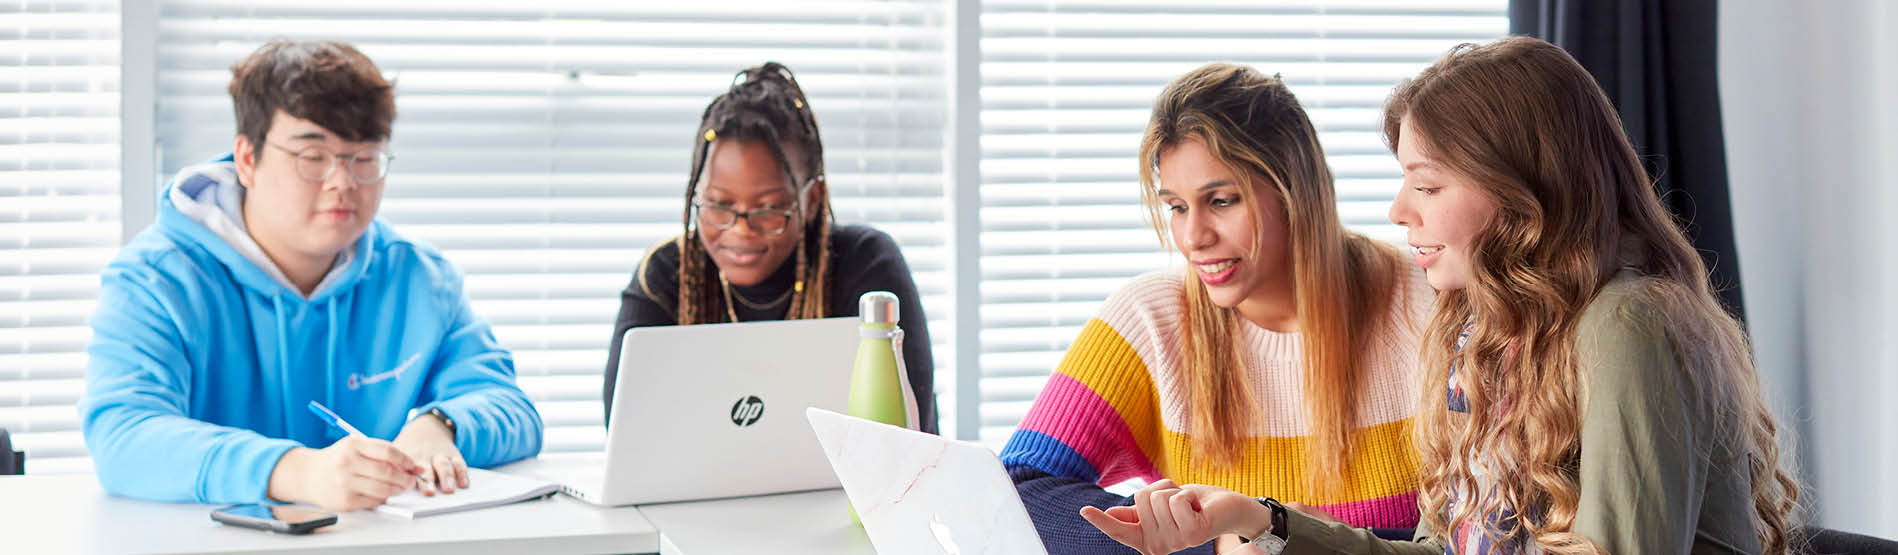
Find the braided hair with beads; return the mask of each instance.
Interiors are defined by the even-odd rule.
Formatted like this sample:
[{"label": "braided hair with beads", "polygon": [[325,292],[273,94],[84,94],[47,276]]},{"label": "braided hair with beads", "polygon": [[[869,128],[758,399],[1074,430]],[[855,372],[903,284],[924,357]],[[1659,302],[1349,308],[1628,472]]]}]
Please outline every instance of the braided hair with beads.
[{"label": "braided hair with beads", "polygon": [[754,140],[769,146],[793,186],[798,208],[795,220],[802,225],[795,253],[795,281],[786,319],[810,319],[827,317],[830,273],[830,240],[833,216],[827,195],[812,205],[806,202],[810,188],[825,182],[821,139],[813,111],[790,69],[774,61],[738,72],[729,90],[714,99],[704,111],[694,141],[692,167],[685,194],[684,233],[678,242],[680,256],[676,323],[683,325],[736,320],[721,273],[700,240],[694,202],[713,142],[722,139]]}]

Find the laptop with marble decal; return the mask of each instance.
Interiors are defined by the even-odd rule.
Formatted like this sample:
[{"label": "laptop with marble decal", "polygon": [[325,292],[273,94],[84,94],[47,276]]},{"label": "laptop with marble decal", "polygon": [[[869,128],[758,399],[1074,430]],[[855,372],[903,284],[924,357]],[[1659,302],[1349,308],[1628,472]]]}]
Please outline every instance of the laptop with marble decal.
[{"label": "laptop with marble decal", "polygon": [[1014,486],[995,453],[977,444],[954,440],[811,407],[805,413],[842,486],[859,515],[871,543],[879,553],[1008,554],[1041,555],[1047,554]]}]

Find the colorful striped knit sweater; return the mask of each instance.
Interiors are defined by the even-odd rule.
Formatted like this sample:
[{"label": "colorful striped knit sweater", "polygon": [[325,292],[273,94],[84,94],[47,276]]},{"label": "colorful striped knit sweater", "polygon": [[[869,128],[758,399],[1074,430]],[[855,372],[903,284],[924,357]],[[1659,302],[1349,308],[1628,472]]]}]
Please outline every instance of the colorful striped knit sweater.
[{"label": "colorful striped knit sweater", "polygon": [[1360,397],[1358,448],[1353,455],[1342,497],[1317,499],[1306,493],[1304,454],[1309,434],[1303,401],[1303,351],[1299,336],[1244,324],[1242,341],[1252,355],[1244,362],[1252,390],[1258,392],[1263,418],[1253,431],[1240,466],[1218,471],[1194,462],[1189,444],[1187,385],[1181,373],[1179,327],[1183,272],[1176,270],[1143,274],[1111,296],[1074,342],[1001,454],[1051,553],[1094,553],[1126,550],[1077,516],[1080,506],[1130,505],[1131,499],[1105,492],[1102,487],[1134,478],[1215,485],[1252,495],[1313,504],[1356,526],[1405,528],[1417,523],[1415,461],[1407,436],[1418,393],[1418,336],[1435,298],[1420,270],[1413,270],[1393,301],[1389,331],[1372,340],[1367,385]]}]

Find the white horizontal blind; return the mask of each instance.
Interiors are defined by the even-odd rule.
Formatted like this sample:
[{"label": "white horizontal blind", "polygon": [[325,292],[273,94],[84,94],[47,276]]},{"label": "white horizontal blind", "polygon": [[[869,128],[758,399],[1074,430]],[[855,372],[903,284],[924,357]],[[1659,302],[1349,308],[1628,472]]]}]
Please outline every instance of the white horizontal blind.
[{"label": "white horizontal blind", "polygon": [[11,432],[16,447],[28,453],[27,467],[35,473],[89,471],[75,406],[81,394],[90,330],[86,323],[96,301],[99,272],[117,250],[119,207],[119,21],[117,1],[0,1],[0,427]]},{"label": "white horizontal blind", "polygon": [[942,196],[945,94],[943,8],[935,2],[452,2],[180,0],[160,4],[157,130],[163,174],[229,150],[235,131],[226,91],[230,65],[272,37],[347,40],[373,59],[396,84],[398,114],[393,133],[394,161],[381,214],[403,234],[433,243],[464,270],[474,306],[514,354],[521,383],[547,422],[546,452],[597,450],[604,444],[599,392],[618,296],[647,247],[680,231],[685,185],[698,117],[709,101],[728,88],[736,71],[772,59],[793,68],[810,98],[823,135],[834,207],[841,223],[870,223],[896,237],[916,275],[942,367],[946,367],[950,329]]},{"label": "white horizontal blind", "polygon": [[1210,61],[1228,61],[1283,75],[1317,127],[1337,182],[1339,210],[1348,226],[1391,241],[1403,236],[1384,216],[1402,178],[1379,133],[1382,102],[1399,79],[1411,76],[1456,44],[1497,38],[1507,33],[1506,0],[1412,1],[1082,1],[984,0],[981,17],[981,239],[982,303],[980,438],[997,448],[1012,432],[1079,329],[1112,291],[1140,272],[1179,265],[1178,256],[1163,253],[1139,203],[1136,151],[1153,99],[1171,79]]}]

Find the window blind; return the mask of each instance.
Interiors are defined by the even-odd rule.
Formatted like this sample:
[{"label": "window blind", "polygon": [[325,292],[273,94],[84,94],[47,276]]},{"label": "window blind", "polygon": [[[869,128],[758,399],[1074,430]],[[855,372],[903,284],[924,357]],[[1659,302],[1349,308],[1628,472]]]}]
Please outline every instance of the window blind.
[{"label": "window blind", "polygon": [[[695,117],[737,69],[775,58],[799,72],[825,134],[834,203],[841,221],[876,224],[901,242],[924,296],[939,370],[955,369],[948,243],[951,237],[980,242],[980,313],[979,360],[978,437],[996,447],[1013,429],[1078,329],[1110,292],[1138,273],[1177,264],[1147,227],[1138,204],[1134,152],[1151,100],[1168,80],[1209,60],[1231,60],[1283,75],[1308,106],[1337,175],[1341,211],[1349,225],[1385,239],[1402,237],[1383,217],[1399,176],[1377,133],[1378,110],[1390,87],[1458,43],[1491,39],[1506,32],[1505,0],[1414,3],[1390,1],[1186,2],[990,0],[979,4],[979,227],[949,230],[943,205],[949,59],[945,3],[859,1],[666,5],[554,1],[537,3],[337,1],[319,5],[221,0],[165,0],[156,5],[156,156],[160,176],[228,150],[234,132],[226,85],[229,65],[271,37],[349,40],[370,55],[397,84],[396,161],[381,214],[408,235],[434,243],[466,271],[469,294],[515,356],[521,382],[548,419],[548,453],[598,449],[601,432],[596,391],[618,293],[647,246],[676,233]],[[0,233],[20,250],[0,269],[0,424],[21,434],[36,471],[89,469],[72,406],[79,396],[96,274],[118,244],[116,2],[27,1],[10,13],[0,40],[21,46],[0,57],[0,95],[15,100],[0,132],[1,195]],[[955,433],[954,380],[946,371],[937,379],[945,433]],[[84,104],[80,95],[111,94]]]},{"label": "window blind", "polygon": [[407,236],[431,242],[463,270],[475,311],[490,321],[499,340],[513,352],[521,386],[535,402],[548,426],[544,453],[603,449],[599,392],[618,296],[646,248],[680,231],[684,189],[698,117],[710,99],[728,89],[735,71],[773,59],[792,67],[809,96],[823,134],[832,200],[840,223],[871,223],[896,238],[916,275],[941,367],[950,337],[942,195],[945,92],[943,7],[933,2],[506,2],[284,2],[177,0],[159,5],[157,130],[162,175],[229,150],[235,131],[226,87],[230,65],[272,37],[347,40],[373,59],[395,84],[398,114],[391,143],[395,159],[380,215]]},{"label": "window blind", "polygon": [[1231,61],[1283,76],[1317,127],[1336,181],[1339,212],[1347,226],[1386,240],[1402,240],[1402,230],[1387,223],[1385,214],[1402,178],[1379,133],[1382,102],[1398,80],[1411,76],[1458,43],[1494,39],[1507,33],[1506,0],[1419,2],[1351,0],[1323,1],[1087,1],[985,0],[981,12],[981,230],[980,440],[998,449],[1019,422],[1069,344],[1110,293],[1139,273],[1181,265],[1178,254],[1164,253],[1139,204],[1136,152],[1153,100],[1168,81],[1209,61]]},{"label": "window blind", "polygon": [[96,302],[99,272],[117,250],[119,201],[119,80],[118,1],[28,1],[0,3],[0,92],[0,338],[0,425],[11,433],[16,447],[28,453],[28,467],[35,472],[89,471],[74,405],[83,391],[84,351],[91,334],[86,322]]}]

